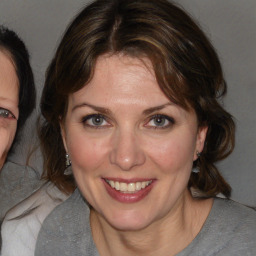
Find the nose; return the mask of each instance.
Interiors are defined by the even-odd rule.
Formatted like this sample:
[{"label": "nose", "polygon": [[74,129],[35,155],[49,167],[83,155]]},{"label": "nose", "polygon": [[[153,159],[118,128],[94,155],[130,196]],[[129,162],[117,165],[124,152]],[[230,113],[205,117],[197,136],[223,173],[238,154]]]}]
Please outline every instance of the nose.
[{"label": "nose", "polygon": [[136,137],[135,133],[131,132],[120,132],[116,134],[115,133],[113,140],[113,145],[110,154],[110,160],[111,164],[117,165],[119,168],[125,171],[129,171],[130,170],[134,167],[142,165],[145,161],[145,155],[141,147],[139,144],[138,138]]}]

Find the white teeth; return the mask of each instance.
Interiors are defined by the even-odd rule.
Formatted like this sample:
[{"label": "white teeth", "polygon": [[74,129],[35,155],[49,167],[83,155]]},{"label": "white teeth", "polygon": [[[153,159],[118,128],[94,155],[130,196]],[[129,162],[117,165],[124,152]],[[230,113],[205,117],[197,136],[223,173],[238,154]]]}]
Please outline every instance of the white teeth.
[{"label": "white teeth", "polygon": [[119,182],[116,181],[114,184],[116,186],[112,187],[119,191],[120,190],[120,186]]},{"label": "white teeth", "polygon": [[109,181],[110,186],[113,188],[115,187],[115,182],[111,180],[112,181]]},{"label": "white teeth", "polygon": [[129,183],[128,186],[128,191],[130,192],[134,192],[135,190],[135,183]]},{"label": "white teeth", "polygon": [[131,193],[142,190],[143,189],[152,183],[152,180],[148,181],[139,182],[133,183],[127,183],[121,182],[110,180],[106,180],[109,185],[116,190],[120,191],[124,193]]},{"label": "white teeth", "polygon": [[120,183],[120,191],[122,192],[126,192],[127,191],[127,187],[128,187],[126,183]]},{"label": "white teeth", "polygon": [[141,190],[141,182],[136,182],[136,190]]}]

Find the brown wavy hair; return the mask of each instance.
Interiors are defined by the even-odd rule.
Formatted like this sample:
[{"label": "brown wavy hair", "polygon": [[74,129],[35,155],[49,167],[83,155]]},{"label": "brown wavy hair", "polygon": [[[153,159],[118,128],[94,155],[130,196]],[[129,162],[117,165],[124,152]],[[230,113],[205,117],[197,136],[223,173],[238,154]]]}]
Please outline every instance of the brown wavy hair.
[{"label": "brown wavy hair", "polygon": [[42,149],[45,161],[43,177],[55,183],[59,188],[67,193],[71,193],[76,186],[72,175],[64,175],[65,165],[65,153],[60,130],[60,120],[65,118],[68,104],[68,96],[85,86],[93,76],[96,61],[98,57],[104,54],[122,54],[137,58],[146,57],[151,60],[158,83],[162,91],[171,101],[187,110],[193,108],[197,115],[199,126],[208,126],[208,130],[205,145],[199,160],[194,162],[194,166],[200,169],[200,173],[192,173],[189,182],[188,186],[200,190],[206,197],[212,197],[221,193],[229,198],[231,189],[219,172],[215,164],[229,155],[234,147],[234,139],[235,125],[231,115],[224,110],[220,101],[225,94],[227,89],[219,59],[211,43],[196,23],[181,7],[164,0],[99,0],[93,2],[82,10],[66,30],[54,57],[47,71],[41,102],[41,111],[44,118],[40,128],[40,134]]}]

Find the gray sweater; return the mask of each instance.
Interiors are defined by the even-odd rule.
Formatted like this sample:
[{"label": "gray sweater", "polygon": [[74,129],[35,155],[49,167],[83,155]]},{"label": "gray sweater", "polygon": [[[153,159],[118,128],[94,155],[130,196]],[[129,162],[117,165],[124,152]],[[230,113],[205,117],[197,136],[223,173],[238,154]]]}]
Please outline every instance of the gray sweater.
[{"label": "gray sweater", "polygon": [[[211,211],[201,231],[192,242],[181,252],[177,256],[256,256],[256,211],[229,200],[221,199],[214,199],[214,203]],[[62,256],[66,255],[79,256],[99,256],[92,237],[90,228],[89,215],[90,209],[77,189],[72,196],[63,203],[55,208],[49,216],[45,220],[40,231],[37,242],[35,256]]]}]

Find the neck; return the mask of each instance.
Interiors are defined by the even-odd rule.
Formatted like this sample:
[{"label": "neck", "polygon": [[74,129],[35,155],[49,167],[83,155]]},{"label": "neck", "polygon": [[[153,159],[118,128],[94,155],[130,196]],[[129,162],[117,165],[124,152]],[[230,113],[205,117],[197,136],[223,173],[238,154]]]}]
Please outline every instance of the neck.
[{"label": "neck", "polygon": [[180,198],[173,210],[167,215],[144,228],[140,230],[130,231],[117,230],[107,222],[103,217],[93,210],[91,210],[91,222],[93,238],[100,255],[109,256],[115,256],[119,255],[126,256],[137,255],[135,256],[146,255],[156,255],[167,256],[174,255],[181,251],[194,239],[201,229],[210,211],[212,204],[212,199],[201,200],[192,198],[189,192],[187,191],[182,198]]}]

